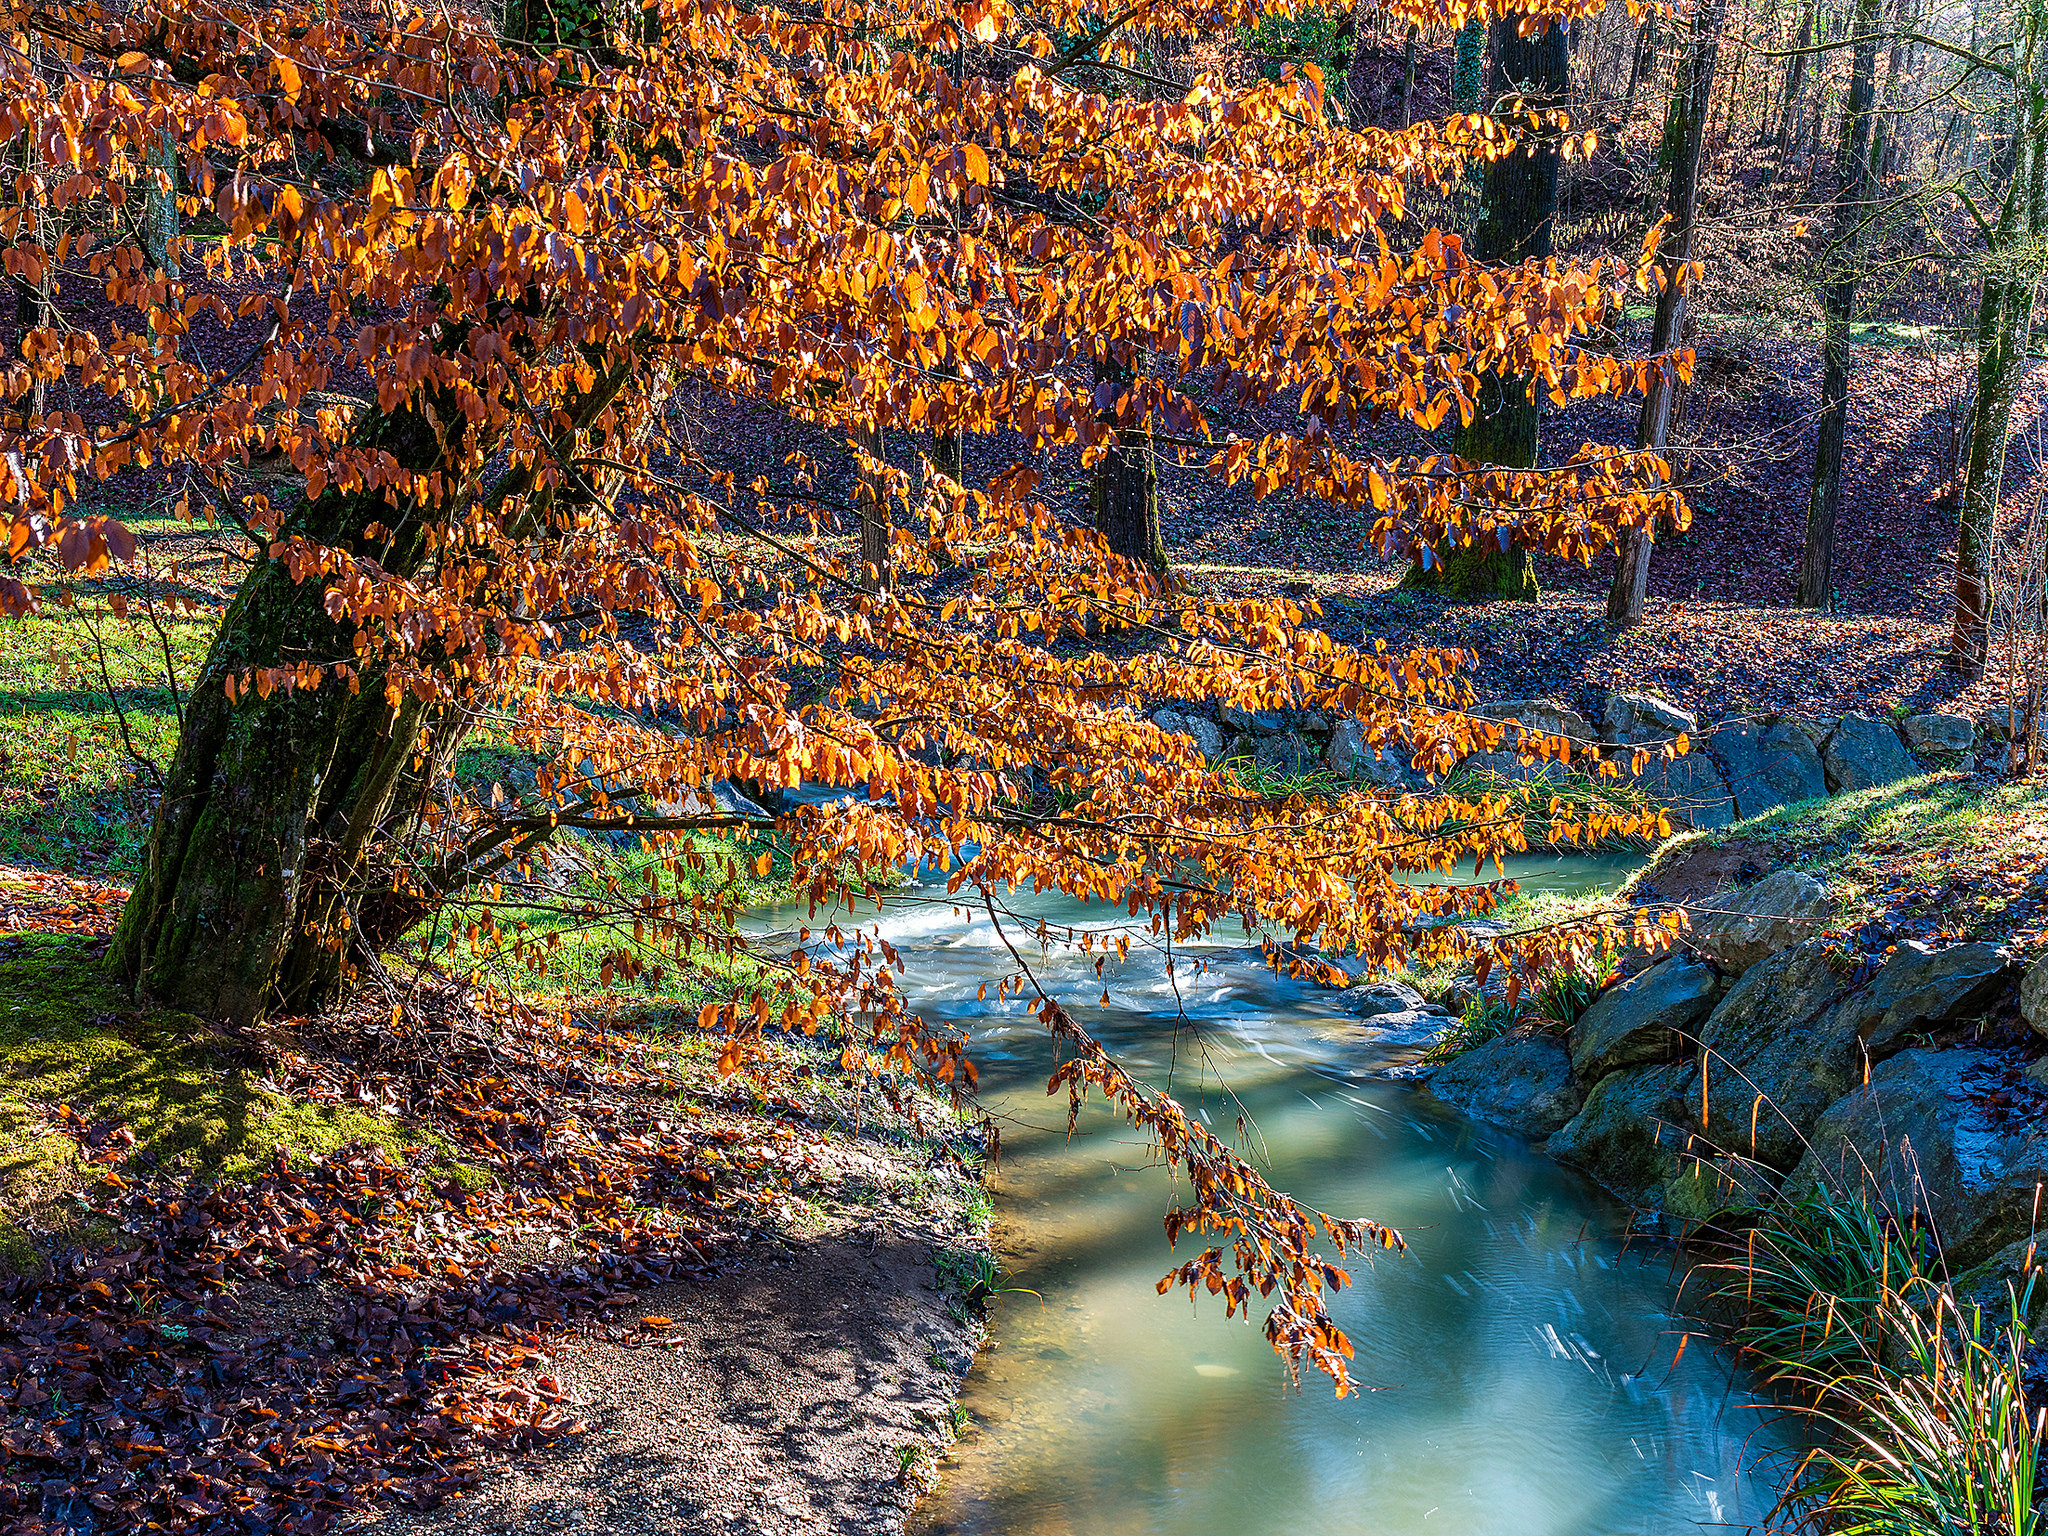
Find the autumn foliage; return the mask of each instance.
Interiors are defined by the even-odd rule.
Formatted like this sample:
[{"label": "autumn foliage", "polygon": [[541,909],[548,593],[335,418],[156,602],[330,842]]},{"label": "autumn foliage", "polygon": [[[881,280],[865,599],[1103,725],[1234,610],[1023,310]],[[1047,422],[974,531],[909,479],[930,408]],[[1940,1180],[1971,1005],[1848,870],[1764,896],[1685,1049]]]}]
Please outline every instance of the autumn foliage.
[{"label": "autumn foliage", "polygon": [[[721,0],[612,8],[581,36],[450,7],[179,4],[12,6],[0,66],[0,140],[21,152],[3,260],[38,312],[6,366],[0,473],[11,527],[0,604],[62,605],[67,583],[134,554],[113,507],[125,485],[162,487],[184,514],[244,529],[258,553],[193,694],[155,837],[114,953],[138,988],[214,1017],[326,1006],[445,901],[530,883],[565,830],[639,830],[671,862],[693,857],[678,834],[716,830],[749,862],[776,840],[822,911],[886,868],[946,855],[958,897],[997,911],[1010,888],[1051,888],[1119,905],[1179,941],[1226,923],[1390,966],[1476,949],[1450,920],[1486,909],[1494,889],[1429,879],[1522,848],[1525,818],[1503,798],[1373,790],[1268,799],[1146,719],[1152,701],[1183,697],[1356,716],[1369,743],[1439,777],[1470,749],[1575,750],[1469,714],[1459,655],[1339,646],[1297,602],[1214,599],[1113,555],[1097,530],[1059,523],[1035,497],[1040,454],[1075,445],[1092,461],[1133,439],[1237,481],[1352,507],[1377,548],[1422,559],[1451,539],[1589,557],[1624,529],[1684,518],[1657,456],[1589,444],[1555,470],[1360,457],[1337,427],[1391,412],[1427,427],[1472,411],[1483,374],[1530,376],[1554,400],[1632,392],[1685,358],[1627,359],[1588,345],[1653,268],[1544,261],[1488,270],[1406,209],[1521,134],[1577,131],[1509,111],[1381,132],[1334,121],[1313,68],[1238,90],[1206,77],[1162,95],[1132,51],[1256,21],[1251,0],[740,5]],[[1304,1210],[1092,1043],[1053,997],[1035,1003],[1075,1052],[1056,1085],[1118,1102],[1185,1177],[1169,1233],[1216,1240],[1166,1282],[1274,1304],[1268,1336],[1343,1385],[1350,1348],[1323,1305],[1343,1271],[1318,1250],[1399,1243],[1393,1232]],[[888,946],[844,916],[822,946],[763,960],[773,981],[706,1013],[740,1055],[758,1031],[853,1020],[872,1062],[966,1087],[963,1045],[906,1015],[888,982]],[[705,393],[774,405],[863,471],[853,505],[823,494],[815,456],[749,474],[689,427]],[[648,886],[618,971],[739,946],[729,904]],[[480,729],[546,763],[531,791],[502,802],[454,786],[454,748]],[[1201,402],[1214,394],[1299,405],[1299,427],[1252,442],[1216,435]],[[982,439],[1009,467],[969,485],[897,444]],[[760,816],[714,799],[731,782],[768,804],[799,785],[852,786],[857,797]],[[1501,943],[1486,963],[1550,964],[1594,938],[1553,931]],[[1558,801],[1550,834],[1569,841],[1652,829],[1655,817],[1576,818]],[[176,196],[184,230],[159,261],[144,238],[143,204]],[[862,563],[852,527],[883,529],[887,561]]]}]

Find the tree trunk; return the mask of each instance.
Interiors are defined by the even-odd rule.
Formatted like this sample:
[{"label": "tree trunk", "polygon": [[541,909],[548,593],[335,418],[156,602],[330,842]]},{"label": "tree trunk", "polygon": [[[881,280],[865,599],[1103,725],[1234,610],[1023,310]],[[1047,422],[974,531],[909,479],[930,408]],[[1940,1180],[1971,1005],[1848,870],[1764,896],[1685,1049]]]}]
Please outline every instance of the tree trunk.
[{"label": "tree trunk", "polygon": [[[211,1020],[248,1023],[273,1007],[305,1011],[330,999],[343,974],[342,951],[349,929],[364,925],[373,944],[408,925],[396,909],[364,915],[360,875],[366,851],[407,790],[425,782],[413,774],[420,710],[386,704],[380,675],[366,672],[357,691],[335,680],[229,701],[227,683],[257,668],[354,660],[354,628],[327,616],[323,581],[296,582],[283,561],[261,558],[242,580],[186,704],[182,731],[137,884],[124,911],[109,959],[143,996]],[[448,465],[435,416],[461,418],[453,398],[372,415],[357,441],[385,450],[408,470],[430,476]],[[369,526],[394,515],[384,497],[331,490],[301,507],[289,528],[323,544],[355,549]],[[412,575],[429,559],[431,515],[415,514],[375,548],[379,560],[394,575]]]},{"label": "tree trunk", "polygon": [[1978,322],[1978,385],[1968,424],[1968,441],[1960,503],[1955,604],[1949,663],[1971,681],[1982,675],[1993,597],[1989,567],[2012,415],[2031,345],[2034,271],[2015,246],[2037,240],[2048,225],[2048,103],[2039,84],[2025,81],[2020,121],[2014,136],[2015,177],[2003,206],[1991,254],[1995,259],[1983,277]]},{"label": "tree trunk", "polygon": [[[1672,111],[1679,121],[1666,206],[1669,219],[1657,254],[1661,283],[1649,351],[1655,356],[1673,349],[1683,334],[1686,298],[1680,278],[1690,259],[1697,206],[1699,175],[1725,0],[1702,0],[1694,18],[1694,35],[1680,61],[1672,98]],[[1609,622],[1619,629],[1640,623],[1646,599],[1652,540],[1649,530],[1629,530],[1622,539],[1607,607]],[[1661,453],[1666,446],[1678,384],[1674,372],[1661,368],[1651,381],[1639,418],[1636,448]]]},{"label": "tree trunk", "polygon": [[1811,46],[1817,21],[1818,0],[1808,0],[1802,12],[1796,50],[1787,62],[1785,84],[1780,113],[1776,152],[1778,170],[1782,174],[1792,150],[1800,112],[1808,55],[1805,50]]},{"label": "tree trunk", "polygon": [[171,253],[172,242],[179,235],[180,219],[177,197],[179,171],[176,140],[165,132],[153,142],[148,153],[142,179],[143,195],[141,223],[146,251],[152,268],[175,279],[180,275]]},{"label": "tree trunk", "polygon": [[1485,72],[1487,30],[1484,21],[1475,19],[1464,24],[1456,34],[1451,86],[1451,100],[1454,111],[1467,112],[1478,111]]},{"label": "tree trunk", "polygon": [[1653,10],[1646,15],[1642,24],[1633,58],[1621,116],[1621,127],[1618,145],[1619,157],[1625,162],[1628,156],[1629,135],[1634,124],[1634,108],[1639,90],[1645,78],[1653,74],[1657,48],[1657,13]]},{"label": "tree trunk", "polygon": [[[891,521],[888,479],[880,468],[859,468],[856,495],[860,537],[858,581],[864,590],[873,591],[889,586],[891,579],[890,529]],[[885,445],[881,431],[871,423],[854,428],[852,435],[856,444],[878,467],[886,464]]]},{"label": "tree trunk", "polygon": [[[1118,427],[1115,445],[1096,464],[1090,496],[1094,522],[1113,553],[1146,566],[1157,575],[1164,576],[1168,565],[1159,523],[1156,473],[1148,433],[1138,428]],[[1096,381],[1123,387],[1132,381],[1131,369],[1112,360],[1098,360],[1095,366]]]},{"label": "tree trunk", "polygon": [[1849,328],[1860,277],[1861,229],[1870,195],[1870,161],[1880,0],[1858,0],[1851,72],[1838,157],[1840,176],[1829,261],[1834,270],[1821,289],[1824,323],[1822,401],[1797,600],[1800,606],[1819,609],[1831,606],[1835,529],[1840,507],[1849,371]]},{"label": "tree trunk", "polygon": [[1410,127],[1412,121],[1413,95],[1416,81],[1419,29],[1418,25],[1412,22],[1407,26],[1404,43],[1402,76],[1399,91],[1399,116],[1402,128]]},{"label": "tree trunk", "polygon": [[[1555,141],[1527,138],[1515,153],[1486,164],[1481,208],[1471,241],[1477,259],[1502,266],[1552,254],[1560,155]],[[1479,405],[1472,422],[1453,429],[1453,450],[1464,459],[1513,467],[1533,467],[1539,452],[1540,405],[1527,380],[1487,377],[1481,380]],[[1495,101],[1518,95],[1538,111],[1561,105],[1569,89],[1569,46],[1564,24],[1554,22],[1536,37],[1521,37],[1514,17],[1492,23],[1493,64],[1487,90]],[[1402,585],[1434,589],[1469,598],[1533,600],[1537,593],[1532,556],[1524,549],[1478,551],[1477,546],[1438,549],[1432,566],[1411,565]]]}]

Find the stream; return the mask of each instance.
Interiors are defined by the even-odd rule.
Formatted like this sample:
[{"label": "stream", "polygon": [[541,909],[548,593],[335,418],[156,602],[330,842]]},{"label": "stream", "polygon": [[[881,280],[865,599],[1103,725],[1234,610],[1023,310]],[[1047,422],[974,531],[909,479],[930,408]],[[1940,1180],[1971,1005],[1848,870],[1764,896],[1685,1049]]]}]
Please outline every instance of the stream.
[{"label": "stream", "polygon": [[[1325,1378],[1306,1371],[1297,1391],[1255,1321],[1225,1320],[1220,1302],[1154,1293],[1173,1261],[1160,1225],[1171,1191],[1138,1135],[1095,1102],[1068,1137],[1064,1100],[1045,1096],[1053,1045],[1016,1004],[976,999],[982,981],[1014,971],[984,913],[966,918],[940,899],[891,901],[880,924],[905,961],[901,981],[914,1008],[972,1032],[984,1106],[1001,1128],[995,1239],[1009,1276],[988,1310],[991,1339],[964,1386],[971,1423],[914,1520],[915,1536],[1263,1536],[1302,1532],[1490,1536],[1657,1536],[1761,1522],[1776,1499],[1778,1454],[1789,1445],[1751,1383],[1707,1337],[1683,1339],[1673,1250],[1641,1239],[1625,1246],[1626,1214],[1585,1178],[1383,1074],[1417,1049],[1346,1013],[1346,994],[1277,976],[1237,934],[1177,956],[1174,971],[1134,933],[1129,959],[1094,980],[1094,958],[1063,948],[1026,950],[1034,969],[1136,1077],[1170,1091],[1224,1134],[1244,1111],[1257,1161],[1273,1185],[1333,1214],[1379,1218],[1404,1232],[1410,1251],[1359,1263],[1332,1311],[1355,1345],[1358,1394],[1338,1401]],[[1581,891],[1618,882],[1634,861],[1608,856],[1530,860],[1509,871],[1530,888]],[[1116,918],[1061,898],[1019,897],[1016,910],[1055,925],[1115,930]]]}]

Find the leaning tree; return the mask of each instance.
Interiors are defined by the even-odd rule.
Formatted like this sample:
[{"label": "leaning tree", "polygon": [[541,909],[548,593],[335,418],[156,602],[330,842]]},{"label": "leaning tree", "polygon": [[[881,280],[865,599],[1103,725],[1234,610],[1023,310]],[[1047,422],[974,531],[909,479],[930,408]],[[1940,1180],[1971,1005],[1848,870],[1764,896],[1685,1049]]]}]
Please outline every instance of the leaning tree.
[{"label": "leaning tree", "polygon": [[[1206,76],[1164,101],[1102,92],[1099,82],[1161,78],[1139,52],[1255,20],[1254,0],[690,3],[473,10],[180,1],[12,9],[0,133],[17,158],[4,263],[37,298],[7,368],[0,473],[13,512],[0,602],[22,611],[131,553],[133,537],[107,509],[138,486],[245,534],[251,559],[184,703],[183,732],[110,961],[139,993],[215,1021],[323,1007],[449,902],[530,884],[565,832],[636,832],[671,866],[696,855],[684,834],[779,840],[809,896],[828,903],[874,867],[963,852],[954,888],[990,901],[1018,882],[1119,902],[1158,931],[1187,938],[1226,920],[1384,965],[1475,949],[1447,918],[1486,908],[1496,889],[1427,878],[1523,846],[1523,809],[1499,797],[1442,794],[1428,778],[1503,730],[1470,715],[1460,655],[1336,645],[1294,601],[1202,597],[1036,498],[1039,455],[1068,447],[1090,465],[1140,454],[1355,509],[1389,557],[1490,542],[1587,559],[1622,530],[1684,515],[1655,454],[1590,445],[1554,471],[1362,455],[1345,434],[1361,416],[1472,420],[1487,380],[1514,378],[1557,400],[1639,390],[1659,364],[1581,348],[1648,272],[1510,251],[1482,265],[1454,237],[1405,225],[1409,192],[1514,149],[1491,116],[1360,131],[1329,111],[1314,69],[1238,89]],[[1055,998],[1035,1001],[1073,1050],[1065,1081],[1116,1100],[1190,1176],[1169,1227],[1222,1238],[1172,1277],[1242,1302],[1279,1288],[1268,1336],[1342,1380],[1347,1347],[1320,1299],[1342,1276],[1313,1253],[1393,1236],[1300,1208],[1098,1049]],[[1146,717],[1163,697],[1341,713],[1416,772],[1414,787],[1266,798]],[[905,1016],[886,984],[886,955],[857,946],[772,960],[772,983],[706,1012],[738,1049],[759,1029],[857,1017],[901,1066],[961,1078],[961,1044]],[[736,942],[728,907],[653,880],[619,965]],[[541,764],[522,793],[470,793],[452,773],[457,747],[483,731]],[[1205,400],[1298,405],[1293,429],[1247,440],[1214,431]],[[772,407],[805,436],[775,453],[704,413]],[[1538,966],[1592,940],[1547,930],[1484,959]],[[1554,806],[1556,836],[1649,829],[1655,816],[1582,821]],[[1499,30],[1540,38],[1551,23],[1516,0]],[[1007,469],[963,484],[959,440]],[[774,795],[817,783],[858,791],[825,806]],[[1414,21],[1461,23],[1480,9],[1409,6]],[[1572,746],[1509,730],[1509,745],[1552,756]]]}]

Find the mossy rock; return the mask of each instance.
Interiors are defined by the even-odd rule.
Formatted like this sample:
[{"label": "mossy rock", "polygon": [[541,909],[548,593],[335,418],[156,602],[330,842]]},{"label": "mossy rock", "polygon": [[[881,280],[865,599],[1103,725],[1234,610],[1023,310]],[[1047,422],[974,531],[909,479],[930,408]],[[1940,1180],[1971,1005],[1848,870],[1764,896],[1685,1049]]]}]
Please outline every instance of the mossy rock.
[{"label": "mossy rock", "polygon": [[422,1154],[443,1164],[443,1175],[474,1184],[484,1175],[454,1161],[450,1146],[431,1129],[354,1106],[308,1103],[259,1085],[258,1075],[234,1060],[203,1022],[191,1016],[136,1005],[121,992],[97,958],[96,941],[30,933],[0,940],[0,1264],[15,1269],[35,1260],[28,1231],[68,1230],[83,1237],[71,1198],[86,1185],[72,1140],[44,1129],[48,1110],[65,1103],[88,1120],[117,1119],[135,1134],[135,1152],[184,1173],[233,1181],[260,1173],[280,1153],[320,1156],[353,1144],[377,1146],[396,1158]]}]

